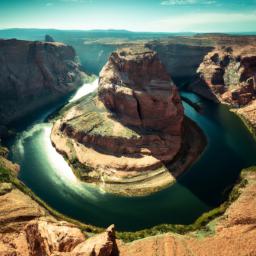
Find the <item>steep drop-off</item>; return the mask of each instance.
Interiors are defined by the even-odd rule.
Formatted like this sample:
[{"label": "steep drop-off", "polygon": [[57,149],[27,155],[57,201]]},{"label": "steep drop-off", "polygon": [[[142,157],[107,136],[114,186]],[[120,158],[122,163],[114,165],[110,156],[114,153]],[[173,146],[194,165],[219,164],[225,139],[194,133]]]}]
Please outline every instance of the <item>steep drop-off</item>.
[{"label": "steep drop-off", "polygon": [[198,72],[200,75],[202,81],[213,93],[218,101],[231,107],[234,112],[238,113],[246,123],[252,130],[255,134],[256,128],[256,42],[255,44],[244,46],[233,46],[217,48],[205,56],[204,60],[199,67]]},{"label": "steep drop-off", "polygon": [[50,43],[24,41],[12,39],[13,40],[0,40],[0,125],[5,125],[27,114],[48,103],[52,102],[76,89],[82,83],[83,73],[75,60],[76,55],[74,49],[61,43],[48,42]]},{"label": "steep drop-off", "polygon": [[[5,159],[7,155],[7,150],[0,147],[0,244],[0,255],[7,256],[11,255],[30,256],[63,256],[67,255],[76,256],[89,256],[93,255],[98,256],[139,256],[144,255],[151,256],[193,255],[226,256],[255,255],[256,251],[255,237],[256,233],[255,225],[256,221],[255,210],[255,196],[256,186],[255,182],[256,176],[255,167],[243,171],[240,182],[233,190],[230,197],[230,202],[224,215],[212,221],[204,227],[182,235],[171,232],[162,235],[161,227],[149,230],[139,231],[135,233],[117,233],[117,236],[125,238],[133,239],[137,237],[143,237],[148,234],[158,234],[157,236],[153,236],[138,240],[128,243],[116,238],[114,227],[110,226],[105,232],[98,229],[77,223],[75,224],[70,223],[70,219],[63,220],[65,217],[53,211],[54,217],[48,207],[43,206],[41,201],[37,199],[26,186],[19,181],[16,177],[18,171],[17,166]],[[103,232],[98,234],[92,233],[95,232]],[[5,161],[5,165],[1,164]]]},{"label": "steep drop-off", "polygon": [[[30,191],[22,182],[17,179],[18,166],[12,163],[6,159],[8,150],[0,146],[0,256],[7,256],[13,255],[26,256],[80,255],[88,255],[109,256],[118,255],[116,246],[114,226],[109,227],[106,231],[97,235],[84,232],[78,226],[63,220],[68,218],[59,214],[47,206]],[[97,229],[84,225],[83,228],[89,232]]]},{"label": "steep drop-off", "polygon": [[84,181],[97,183],[107,191],[118,194],[135,195],[145,195],[159,190],[174,182],[177,176],[181,174],[198,156],[203,150],[205,143],[205,139],[200,130],[193,122],[184,117],[183,108],[177,89],[170,78],[155,52],[143,47],[122,49],[112,54],[100,74],[98,95],[86,98],[64,111],[62,118],[55,123],[52,132],[51,139],[57,150],[67,156],[76,174]]}]

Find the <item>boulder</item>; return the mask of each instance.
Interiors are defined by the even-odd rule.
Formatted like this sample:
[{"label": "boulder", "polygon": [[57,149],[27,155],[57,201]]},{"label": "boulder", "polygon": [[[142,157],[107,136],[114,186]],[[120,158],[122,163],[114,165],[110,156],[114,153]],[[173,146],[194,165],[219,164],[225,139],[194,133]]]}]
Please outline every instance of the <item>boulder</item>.
[{"label": "boulder", "polygon": [[76,246],[72,253],[79,255],[85,255],[91,256],[89,255],[100,256],[117,256],[119,255],[117,246],[116,241],[114,225],[111,225],[106,231],[100,234],[94,236],[90,238]]}]

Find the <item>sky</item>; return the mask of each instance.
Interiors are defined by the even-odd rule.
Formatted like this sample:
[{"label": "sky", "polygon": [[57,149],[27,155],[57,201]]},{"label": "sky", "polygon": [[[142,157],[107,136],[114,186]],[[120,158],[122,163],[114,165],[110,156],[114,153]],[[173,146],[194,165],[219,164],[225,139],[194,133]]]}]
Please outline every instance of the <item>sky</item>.
[{"label": "sky", "polygon": [[87,30],[94,29],[124,29],[133,31],[156,32],[256,32],[256,0],[0,0],[0,29],[9,28],[46,28]]}]

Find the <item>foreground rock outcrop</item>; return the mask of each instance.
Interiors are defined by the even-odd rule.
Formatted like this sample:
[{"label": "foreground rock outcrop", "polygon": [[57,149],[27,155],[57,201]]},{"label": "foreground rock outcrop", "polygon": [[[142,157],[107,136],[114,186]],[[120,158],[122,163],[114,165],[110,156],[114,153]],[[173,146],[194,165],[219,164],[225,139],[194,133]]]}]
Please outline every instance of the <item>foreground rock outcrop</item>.
[{"label": "foreground rock outcrop", "polygon": [[[7,170],[0,163],[0,256],[7,256],[13,255],[26,256],[89,256],[93,255],[98,256],[162,256],[187,255],[229,256],[252,255],[256,255],[256,246],[255,242],[256,230],[256,199],[255,195],[256,191],[256,174],[255,167],[250,168],[242,172],[241,179],[239,183],[232,192],[233,197],[239,197],[234,201],[230,201],[230,205],[224,215],[212,221],[201,229],[182,235],[173,233],[169,233],[153,236],[127,243],[116,238],[114,226],[110,226],[107,230],[97,234],[82,232],[78,226],[52,216],[50,212],[36,201],[31,198],[32,194],[21,182],[16,179],[16,168]],[[9,184],[9,190],[2,190],[3,185]],[[1,161],[4,156],[0,156]]]},{"label": "foreground rock outcrop", "polygon": [[35,42],[10,39],[12,40],[0,40],[0,125],[5,125],[10,123],[37,109],[66,95],[77,88],[82,84],[82,79],[84,74],[80,69],[79,65],[75,61],[75,52],[73,48],[57,42]]},{"label": "foreground rock outcrop", "polygon": [[55,217],[51,214],[49,210],[42,206],[42,202],[20,181],[16,178],[18,170],[17,166],[6,159],[7,150],[0,147],[0,238],[0,255],[3,256],[17,255],[22,256],[37,256],[70,255],[76,256],[81,255],[89,256],[93,255],[100,256],[111,256],[118,255],[116,243],[114,226],[110,226],[106,231],[96,235],[91,233],[89,239],[87,233],[81,231],[79,227],[73,224]]},{"label": "foreground rock outcrop", "polygon": [[67,108],[62,111],[62,116],[54,125],[51,136],[52,141],[58,151],[66,155],[78,177],[85,181],[99,184],[105,190],[113,193],[129,195],[145,195],[159,190],[173,183],[176,177],[186,169],[201,153],[205,144],[205,139],[199,128],[190,120],[184,117],[183,108],[177,89],[170,78],[155,52],[146,48],[140,47],[123,49],[113,53],[100,74],[98,94],[90,96]]},{"label": "foreground rock outcrop", "polygon": [[240,197],[229,206],[224,215],[210,222],[204,229],[189,233],[185,235],[179,235],[171,233],[150,237],[125,244],[121,242],[119,245],[120,255],[125,256],[133,255],[134,256],[172,256],[176,255],[183,256],[193,255],[197,256],[201,255],[214,256],[231,256],[252,255],[256,255],[256,245],[255,241],[256,233],[256,199],[255,195],[256,187],[256,174],[255,167],[254,167],[242,172],[242,179],[240,185],[232,192],[235,194],[240,193]]}]

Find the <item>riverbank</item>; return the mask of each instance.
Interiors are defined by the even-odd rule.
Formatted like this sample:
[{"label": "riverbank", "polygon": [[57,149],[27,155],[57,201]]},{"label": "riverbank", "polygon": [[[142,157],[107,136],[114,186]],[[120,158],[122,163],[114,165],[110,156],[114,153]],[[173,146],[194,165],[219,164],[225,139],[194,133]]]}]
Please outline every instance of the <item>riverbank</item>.
[{"label": "riverbank", "polygon": [[[256,202],[255,196],[256,184],[256,168],[252,167],[242,171],[239,183],[233,188],[228,201],[223,204],[216,212],[213,218],[204,228],[200,229],[196,227],[200,222],[199,220],[195,226],[190,226],[192,232],[190,232],[185,235],[178,235],[170,232],[175,228],[168,230],[168,225],[162,225],[162,232],[160,227],[153,230],[147,230],[152,234],[156,234],[156,236],[140,239],[130,243],[119,243],[120,255],[124,256],[129,255],[137,256],[144,255],[216,255],[230,256],[253,255],[256,253],[256,247],[255,240],[256,230],[255,226],[256,220],[255,208]],[[142,238],[147,231],[137,232],[137,237]],[[180,230],[183,234],[182,226],[175,227]],[[170,233],[164,234],[160,234],[166,232]]]},{"label": "riverbank", "polygon": [[[240,179],[232,190],[227,201],[215,209],[202,215],[196,222],[190,225],[161,225],[145,230],[134,232],[117,232],[117,241],[112,228],[105,232],[101,228],[97,228],[77,222],[62,215],[53,210],[39,199],[23,184],[16,177],[17,171],[4,169],[1,165],[0,172],[0,191],[1,209],[0,220],[1,224],[0,233],[0,253],[18,253],[23,256],[33,253],[36,255],[41,251],[46,255],[51,255],[58,252],[58,256],[68,252],[78,255],[86,252],[95,245],[98,249],[104,247],[108,249],[105,255],[139,256],[140,255],[156,255],[156,252],[166,255],[174,255],[177,251],[183,251],[185,256],[188,251],[192,251],[196,255],[212,255],[213,247],[215,253],[218,248],[222,248],[217,255],[241,255],[241,252],[246,252],[253,255],[256,251],[254,240],[256,233],[255,199],[256,183],[256,167],[252,167],[242,171]],[[171,249],[174,242],[178,246],[174,249]],[[111,254],[113,250],[116,251],[118,247],[119,253]],[[44,243],[40,238],[44,236]],[[99,231],[104,233],[96,235]],[[225,250],[223,251],[223,244],[225,244]],[[157,242],[157,246],[151,246]],[[138,248],[144,248],[142,251]],[[33,232],[33,236],[29,235]],[[169,248],[167,252],[165,248]],[[135,241],[131,243],[128,241]]]}]

